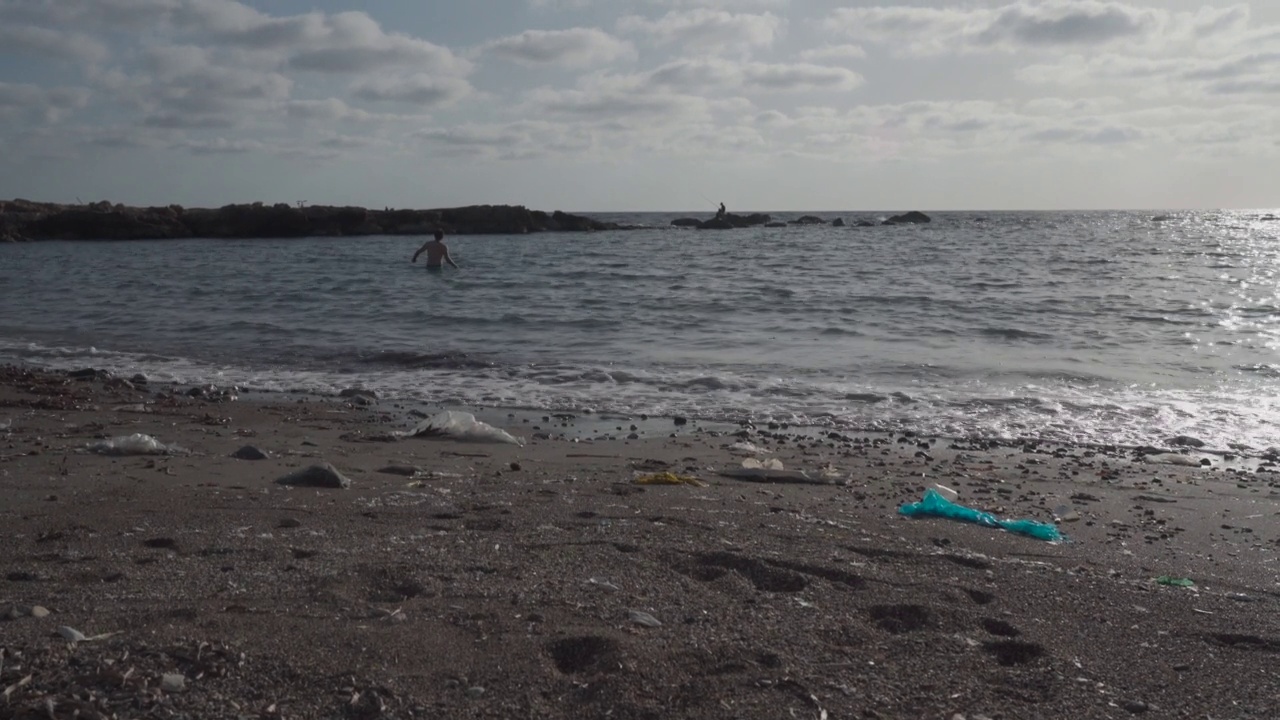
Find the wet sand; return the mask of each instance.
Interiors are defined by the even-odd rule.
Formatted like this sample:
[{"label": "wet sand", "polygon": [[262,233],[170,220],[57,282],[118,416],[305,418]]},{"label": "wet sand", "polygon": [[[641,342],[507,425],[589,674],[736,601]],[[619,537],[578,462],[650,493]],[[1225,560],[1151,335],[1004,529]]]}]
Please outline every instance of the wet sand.
[{"label": "wet sand", "polygon": [[[1133,450],[799,433],[789,428],[711,428],[656,419],[550,418],[492,410],[479,415],[528,441],[522,446],[391,436],[418,421],[391,403],[275,396],[186,396],[186,389],[0,368],[0,520],[7,548],[0,558],[0,718],[129,717],[208,718],[610,717],[615,718],[1122,718],[1126,717],[1263,718],[1280,716],[1280,482],[1271,462],[1242,469],[1211,455],[1208,468],[1171,465]],[[936,482],[955,489],[961,502],[1006,517],[1058,521],[1069,542],[1055,544],[945,519],[908,519],[896,511]],[[719,473],[742,464],[741,442],[827,483],[802,485],[748,482]],[[88,451],[90,444],[136,432],[184,449],[175,455],[113,456]],[[325,461],[353,480],[348,489],[283,486],[276,479]],[[640,485],[636,476],[663,471],[698,477],[701,485]],[[267,452],[261,461],[231,457],[245,444]],[[1158,584],[1159,576],[1192,579],[1191,588]]]}]

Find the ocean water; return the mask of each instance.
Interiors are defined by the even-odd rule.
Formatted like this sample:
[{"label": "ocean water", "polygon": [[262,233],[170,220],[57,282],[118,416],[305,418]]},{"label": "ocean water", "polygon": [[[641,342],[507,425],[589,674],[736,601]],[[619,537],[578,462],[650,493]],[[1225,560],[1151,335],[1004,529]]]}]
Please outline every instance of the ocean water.
[{"label": "ocean water", "polygon": [[[704,231],[670,228],[669,221],[685,212],[591,216],[648,226],[621,232],[453,237],[447,241],[462,270],[433,272],[408,262],[422,237],[35,243],[0,245],[0,361],[60,368],[94,367],[178,382],[328,392],[358,385],[412,403],[783,422],[852,431],[913,431],[952,437],[1029,438],[1091,443],[1162,444],[1175,435],[1192,435],[1216,448],[1280,446],[1280,222],[1266,212],[936,213],[931,225],[859,228],[820,226]],[[884,214],[824,212],[821,217],[876,220]]]}]

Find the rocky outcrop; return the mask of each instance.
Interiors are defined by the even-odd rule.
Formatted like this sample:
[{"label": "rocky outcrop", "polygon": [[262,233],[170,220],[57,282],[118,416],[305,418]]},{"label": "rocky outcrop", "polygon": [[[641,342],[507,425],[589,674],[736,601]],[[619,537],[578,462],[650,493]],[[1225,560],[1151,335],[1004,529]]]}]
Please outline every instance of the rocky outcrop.
[{"label": "rocky outcrop", "polygon": [[787,223],[783,222],[770,222],[765,224],[765,227],[770,228],[783,228],[787,227]]},{"label": "rocky outcrop", "polygon": [[810,215],[806,215],[789,222],[792,224],[807,225],[826,224],[826,221],[819,217]]},{"label": "rocky outcrop", "polygon": [[698,225],[698,229],[731,229],[744,228],[764,225],[770,222],[772,218],[766,214],[755,213],[748,215],[738,215],[730,213],[725,215],[702,222]]},{"label": "rocky outcrop", "polygon": [[697,227],[702,224],[703,221],[696,218],[688,217],[674,219],[671,223],[672,226],[681,227]]},{"label": "rocky outcrop", "polygon": [[931,223],[931,218],[923,213],[916,211],[912,211],[907,213],[898,215],[891,216],[882,223],[885,225],[914,224]]},{"label": "rocky outcrop", "polygon": [[837,218],[830,223],[834,227],[841,227],[845,226],[845,221],[841,218]]},{"label": "rocky outcrop", "polygon": [[81,205],[64,205],[17,200],[0,202],[0,239],[64,240],[81,239],[127,240],[198,237],[209,238],[259,238],[380,235],[423,235],[439,229],[448,234],[519,234],[539,232],[579,232],[626,229],[619,225],[561,212],[532,211],[522,206],[484,205],[425,210],[377,210],[351,206],[303,206],[256,203],[224,206],[220,208],[132,207],[104,202]]}]

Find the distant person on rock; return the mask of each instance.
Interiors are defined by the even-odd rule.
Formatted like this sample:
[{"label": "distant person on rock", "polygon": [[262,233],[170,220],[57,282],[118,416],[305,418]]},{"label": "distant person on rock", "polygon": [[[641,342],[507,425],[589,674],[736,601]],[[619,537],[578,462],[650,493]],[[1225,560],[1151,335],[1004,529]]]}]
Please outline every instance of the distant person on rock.
[{"label": "distant person on rock", "polygon": [[722,201],[716,214],[716,219],[722,219],[727,215],[726,207]]},{"label": "distant person on rock", "polygon": [[459,266],[452,260],[447,247],[443,241],[444,235],[443,231],[436,229],[433,239],[427,241],[415,252],[411,261],[416,263],[417,257],[425,251],[427,255],[427,269],[441,269],[444,262],[455,268]]}]

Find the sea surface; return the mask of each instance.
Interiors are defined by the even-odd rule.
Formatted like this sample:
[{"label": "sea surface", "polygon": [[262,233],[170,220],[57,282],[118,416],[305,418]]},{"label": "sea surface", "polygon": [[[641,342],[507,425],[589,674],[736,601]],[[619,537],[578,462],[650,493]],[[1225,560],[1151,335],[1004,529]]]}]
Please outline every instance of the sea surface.
[{"label": "sea surface", "polygon": [[[705,231],[671,228],[669,220],[689,213],[589,214],[645,228],[618,232],[452,237],[447,240],[462,270],[429,271],[408,261],[423,237],[33,243],[0,245],[0,361],[68,369],[92,367],[164,380],[266,390],[328,392],[360,386],[411,404],[683,416],[707,420],[781,422],[853,431],[913,431],[931,435],[1159,445],[1178,435],[1197,437],[1214,449],[1280,447],[1280,223],[1270,211],[935,213],[930,225],[861,227],[802,226]],[[849,222],[883,219],[883,212],[774,213],[782,221],[807,214]]]}]

